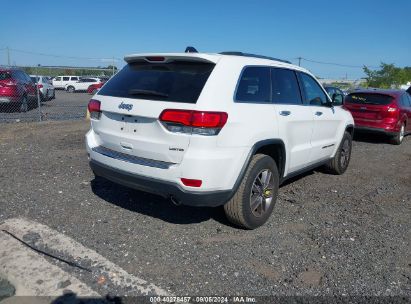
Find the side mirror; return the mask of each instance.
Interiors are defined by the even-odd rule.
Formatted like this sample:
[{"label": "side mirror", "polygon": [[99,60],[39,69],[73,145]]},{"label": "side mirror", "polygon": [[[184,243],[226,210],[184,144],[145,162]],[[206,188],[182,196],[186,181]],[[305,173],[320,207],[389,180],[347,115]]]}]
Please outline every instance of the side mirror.
[{"label": "side mirror", "polygon": [[335,105],[342,105],[344,98],[345,97],[341,94],[334,93],[332,96],[332,104]]}]

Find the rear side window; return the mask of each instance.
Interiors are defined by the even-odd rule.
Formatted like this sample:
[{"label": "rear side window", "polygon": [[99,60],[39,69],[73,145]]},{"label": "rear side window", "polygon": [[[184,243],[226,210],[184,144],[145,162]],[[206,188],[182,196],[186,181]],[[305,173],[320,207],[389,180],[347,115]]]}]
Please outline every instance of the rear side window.
[{"label": "rear side window", "polygon": [[71,77],[71,81],[78,81],[79,80],[78,77]]},{"label": "rear side window", "polygon": [[243,71],[240,79],[236,93],[235,100],[238,102],[246,102],[267,103],[271,103],[271,82],[270,67],[246,67]]},{"label": "rear side window", "polygon": [[346,103],[363,104],[382,105],[386,105],[391,104],[394,98],[388,95],[375,93],[352,93],[347,96],[345,100]]},{"label": "rear side window", "polygon": [[408,107],[411,107],[411,95],[407,93],[406,92],[406,96],[408,101]]},{"label": "rear side window", "polygon": [[63,81],[69,81],[70,78],[68,77],[62,77]]},{"label": "rear side window", "polygon": [[301,104],[302,102],[301,96],[297,79],[296,75],[294,71],[285,69],[273,68],[272,71],[272,89],[273,99],[274,103],[281,104]]},{"label": "rear side window", "polygon": [[215,64],[210,63],[179,61],[173,61],[169,63],[155,63],[141,62],[131,63],[127,65],[118,73],[99,91],[99,95],[164,101],[188,103],[196,103],[210,74],[214,68]]}]

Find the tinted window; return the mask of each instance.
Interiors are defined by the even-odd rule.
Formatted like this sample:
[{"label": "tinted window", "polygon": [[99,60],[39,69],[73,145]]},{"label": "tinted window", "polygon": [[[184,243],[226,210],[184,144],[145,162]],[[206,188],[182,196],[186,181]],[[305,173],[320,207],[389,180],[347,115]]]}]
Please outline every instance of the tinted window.
[{"label": "tinted window", "polygon": [[308,104],[321,106],[326,104],[328,100],[325,93],[324,92],[321,88],[319,84],[310,76],[308,74],[302,73],[301,74],[301,78],[304,89],[306,100]]},{"label": "tinted window", "polygon": [[0,71],[0,80],[4,80],[12,78],[11,77],[11,76],[9,72]]},{"label": "tinted window", "polygon": [[243,71],[238,86],[235,98],[236,101],[245,102],[256,102],[271,103],[271,81],[270,68],[266,67],[246,67]]},{"label": "tinted window", "polygon": [[69,81],[70,78],[68,77],[62,77],[63,81]]},{"label": "tinted window", "polygon": [[274,103],[283,104],[301,104],[302,102],[298,83],[295,72],[291,70],[274,68],[272,71],[272,96]]},{"label": "tinted window", "polygon": [[350,94],[346,97],[345,102],[359,104],[365,104],[382,105],[386,105],[390,104],[393,100],[394,98],[390,96],[384,94],[372,93],[354,93]]},{"label": "tinted window", "polygon": [[189,103],[196,103],[199,96],[207,80],[215,65],[212,63],[173,61],[169,63],[155,63],[141,62],[131,63],[127,65],[119,72],[99,91],[99,95],[154,100]]},{"label": "tinted window", "polygon": [[411,95],[407,93],[406,95],[408,100],[408,107],[411,107]]}]

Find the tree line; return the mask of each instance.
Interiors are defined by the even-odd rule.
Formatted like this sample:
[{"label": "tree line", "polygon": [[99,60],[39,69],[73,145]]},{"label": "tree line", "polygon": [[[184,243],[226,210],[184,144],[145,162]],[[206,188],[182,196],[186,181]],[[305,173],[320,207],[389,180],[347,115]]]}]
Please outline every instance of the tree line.
[{"label": "tree line", "polygon": [[381,63],[380,68],[376,70],[372,70],[364,66],[363,70],[366,75],[366,81],[368,87],[382,88],[397,88],[401,86],[406,84],[407,82],[411,82],[411,67],[405,67],[403,68],[397,67],[393,64]]}]

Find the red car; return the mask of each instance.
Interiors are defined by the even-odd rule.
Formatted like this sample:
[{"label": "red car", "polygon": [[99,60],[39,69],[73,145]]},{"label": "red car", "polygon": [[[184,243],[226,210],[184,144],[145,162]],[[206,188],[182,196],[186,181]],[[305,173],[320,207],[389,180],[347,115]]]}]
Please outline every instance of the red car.
[{"label": "red car", "polygon": [[391,137],[393,143],[398,145],[402,142],[405,135],[411,133],[411,98],[410,93],[402,90],[392,90],[373,89],[369,90],[358,90],[347,95],[344,101],[344,107],[350,111],[354,119],[356,130],[359,130],[383,133]]},{"label": "red car", "polygon": [[101,82],[99,83],[93,84],[88,87],[87,92],[88,93],[93,95],[96,94],[99,89],[103,86],[105,82]]},{"label": "red car", "polygon": [[5,68],[7,69],[0,68],[0,106],[1,106],[7,109],[16,109],[22,112],[26,112],[29,108],[30,104],[37,100],[37,95],[36,86],[29,76],[22,70]]}]

